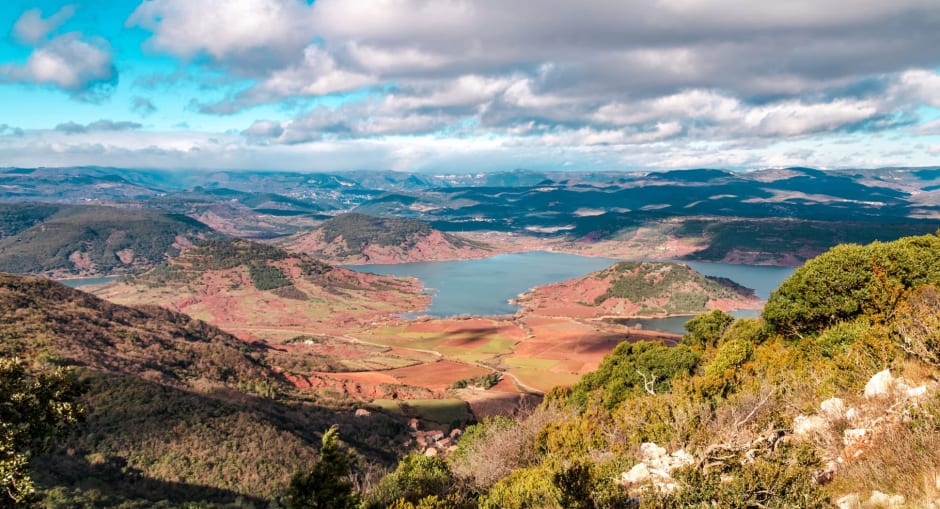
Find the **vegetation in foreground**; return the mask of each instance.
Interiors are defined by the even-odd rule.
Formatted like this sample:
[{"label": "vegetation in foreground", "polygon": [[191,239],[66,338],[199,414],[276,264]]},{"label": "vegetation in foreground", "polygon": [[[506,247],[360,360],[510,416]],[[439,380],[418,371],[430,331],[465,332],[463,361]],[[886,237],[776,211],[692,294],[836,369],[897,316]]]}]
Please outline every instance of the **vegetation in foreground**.
[{"label": "vegetation in foreground", "polygon": [[[243,497],[226,503],[257,506],[438,508],[779,507],[886,506],[930,507],[939,497],[935,482],[940,468],[940,398],[935,381],[940,367],[940,236],[928,235],[863,246],[840,246],[807,263],[773,293],[761,319],[737,319],[717,310],[692,319],[680,346],[640,343],[622,345],[607,357],[599,369],[568,390],[554,390],[540,407],[520,418],[493,417],[467,429],[454,452],[445,457],[407,454],[385,476],[376,476],[357,461],[365,445],[343,429],[319,435],[317,460],[308,456],[292,469],[293,475],[250,499],[244,487],[232,488]],[[60,488],[44,488],[47,501],[64,496]],[[244,482],[256,467],[231,476]],[[239,460],[220,458],[231,469],[240,468]],[[180,472],[178,462],[163,472]],[[78,442],[91,440],[81,432]],[[134,416],[134,405],[123,408]]]}]

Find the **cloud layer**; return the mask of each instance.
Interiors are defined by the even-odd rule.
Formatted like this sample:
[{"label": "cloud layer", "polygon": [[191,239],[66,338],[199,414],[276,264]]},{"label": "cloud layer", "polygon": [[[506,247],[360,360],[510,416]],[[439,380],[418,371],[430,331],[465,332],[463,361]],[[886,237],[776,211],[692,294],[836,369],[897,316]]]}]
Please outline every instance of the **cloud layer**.
[{"label": "cloud layer", "polygon": [[[859,0],[849,5],[841,0],[796,0],[785,2],[667,0],[507,2],[503,0],[144,0],[120,24],[143,35],[145,56],[176,59],[178,69],[139,76],[129,97],[131,111],[150,120],[166,113],[154,105],[153,95],[183,83],[198,83],[198,94],[189,89],[186,123],[198,124],[199,116],[231,118],[229,150],[250,158],[269,153],[273,161],[299,153],[346,154],[348,167],[363,167],[385,156],[383,167],[428,167],[454,160],[447,154],[465,146],[479,150],[479,164],[526,165],[524,158],[589,166],[761,165],[784,161],[816,165],[824,142],[855,146],[855,152],[832,148],[824,160],[833,165],[890,162],[878,153],[915,151],[918,157],[895,157],[900,164],[922,162],[936,153],[940,107],[940,13],[935,0]],[[14,38],[35,48],[24,62],[0,65],[0,80],[56,87],[78,98],[98,98],[118,81],[112,46],[81,31],[55,35],[76,9],[66,6],[46,17],[38,10],[25,11],[13,27]],[[864,148],[876,137],[885,150]]]}]

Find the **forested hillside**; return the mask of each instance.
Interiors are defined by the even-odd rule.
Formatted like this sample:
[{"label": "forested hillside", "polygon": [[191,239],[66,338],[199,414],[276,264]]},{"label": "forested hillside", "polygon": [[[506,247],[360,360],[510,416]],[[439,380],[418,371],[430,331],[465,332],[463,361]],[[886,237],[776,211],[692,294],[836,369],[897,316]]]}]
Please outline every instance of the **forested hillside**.
[{"label": "forested hillside", "polygon": [[179,253],[181,249],[195,242],[222,237],[207,226],[186,216],[135,210],[126,210],[109,207],[31,204],[0,205],[0,271],[25,274],[39,274],[58,277],[107,275],[149,268]]},{"label": "forested hillside", "polygon": [[431,227],[428,223],[413,219],[371,216],[358,213],[346,213],[328,220],[309,232],[296,235],[282,242],[287,248],[339,263],[393,263],[471,258],[486,256],[492,252],[492,247],[483,243],[463,238],[457,235],[442,232]]}]

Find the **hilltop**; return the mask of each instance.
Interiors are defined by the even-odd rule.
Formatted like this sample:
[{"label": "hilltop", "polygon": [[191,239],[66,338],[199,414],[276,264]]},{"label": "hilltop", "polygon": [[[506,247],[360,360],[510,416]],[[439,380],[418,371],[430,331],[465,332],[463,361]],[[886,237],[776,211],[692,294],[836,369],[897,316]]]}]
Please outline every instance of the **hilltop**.
[{"label": "hilltop", "polygon": [[524,313],[552,316],[593,317],[644,317],[674,315],[692,315],[715,309],[758,309],[761,303],[752,290],[740,286],[727,279],[707,277],[682,264],[665,262],[619,262],[606,269],[572,280],[541,286],[521,295],[517,302],[524,307]]},{"label": "hilltop", "polygon": [[0,356],[27,358],[34,369],[73,368],[84,393],[81,401],[88,410],[86,419],[62,448],[34,458],[32,470],[45,506],[66,507],[172,507],[209,502],[211,507],[260,504],[284,489],[292,473],[314,459],[321,432],[334,423],[341,423],[347,440],[374,462],[390,459],[389,440],[404,430],[401,422],[378,414],[367,422],[355,421],[351,409],[314,402],[309,396],[296,391],[283,375],[266,363],[267,347],[249,344],[209,324],[172,311],[154,307],[135,308],[118,305],[49,280],[0,274]]},{"label": "hilltop", "polygon": [[337,263],[349,264],[414,262],[464,259],[484,257],[493,253],[493,248],[484,243],[467,239],[432,228],[428,223],[414,219],[378,217],[357,213],[347,213],[329,219],[311,231],[291,237],[282,244],[292,251],[302,252]]},{"label": "hilltop", "polygon": [[417,281],[360,273],[326,264],[307,255],[290,253],[277,247],[243,240],[222,240],[206,242],[186,249],[178,256],[150,270],[99,290],[98,295],[118,303],[151,304],[186,313],[211,323],[245,338],[251,338],[258,334],[318,331],[343,333],[397,313],[418,311],[426,305],[428,297],[421,293]]},{"label": "hilltop", "polygon": [[127,273],[152,267],[195,242],[222,236],[205,225],[186,216],[138,210],[117,209],[113,207],[42,204],[0,204],[0,271],[14,273],[44,275],[54,277],[111,275],[117,273]]}]

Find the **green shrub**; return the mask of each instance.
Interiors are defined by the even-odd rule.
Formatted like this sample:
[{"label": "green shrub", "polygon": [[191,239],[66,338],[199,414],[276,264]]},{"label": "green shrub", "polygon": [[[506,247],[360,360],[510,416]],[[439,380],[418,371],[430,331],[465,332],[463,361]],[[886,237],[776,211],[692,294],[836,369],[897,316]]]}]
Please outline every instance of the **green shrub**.
[{"label": "green shrub", "polygon": [[723,397],[733,390],[738,379],[738,371],[745,363],[751,359],[754,353],[754,347],[749,341],[738,339],[733,339],[721,345],[714,359],[705,367],[702,385],[702,394],[708,397]]},{"label": "green shrub", "polygon": [[691,374],[699,362],[701,356],[686,345],[670,347],[661,342],[640,341],[633,343],[623,342],[606,356],[597,370],[584,376],[580,382],[572,387],[570,401],[584,409],[590,394],[597,392],[607,408],[614,408],[625,399],[637,394],[648,393],[661,393],[669,390],[671,379],[680,374]]},{"label": "green shrub", "polygon": [[454,480],[446,461],[438,457],[427,457],[419,453],[411,453],[401,460],[395,470],[383,478],[373,492],[369,494],[368,507],[385,507],[396,501],[401,501],[419,504],[421,500],[431,496],[445,497],[454,486]]},{"label": "green shrub", "polygon": [[734,317],[727,313],[720,310],[715,310],[708,313],[703,313],[690,320],[683,325],[687,332],[683,337],[682,343],[689,346],[701,349],[716,346],[729,326],[735,321]]},{"label": "green shrub", "polygon": [[[862,314],[888,314],[893,306],[897,304],[896,299],[886,299],[885,288],[895,284],[902,288],[912,288],[923,284],[940,282],[940,238],[936,235],[903,238],[889,243],[876,242],[866,246],[848,244],[837,246],[798,269],[771,294],[762,315],[771,330],[800,337],[820,331],[836,323],[853,319]],[[875,275],[880,273],[885,279],[880,281]]]}]

